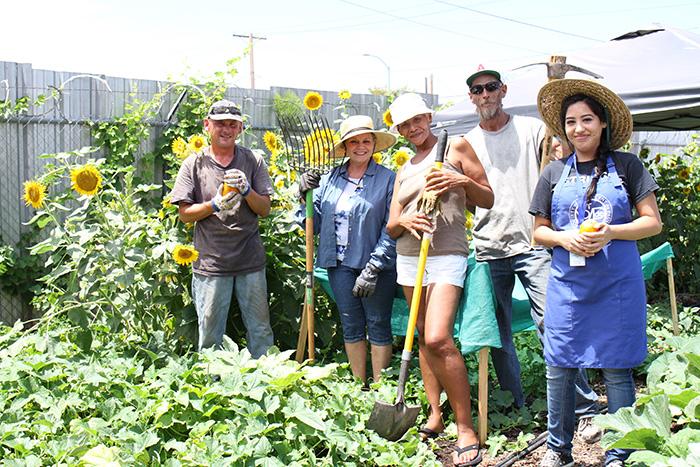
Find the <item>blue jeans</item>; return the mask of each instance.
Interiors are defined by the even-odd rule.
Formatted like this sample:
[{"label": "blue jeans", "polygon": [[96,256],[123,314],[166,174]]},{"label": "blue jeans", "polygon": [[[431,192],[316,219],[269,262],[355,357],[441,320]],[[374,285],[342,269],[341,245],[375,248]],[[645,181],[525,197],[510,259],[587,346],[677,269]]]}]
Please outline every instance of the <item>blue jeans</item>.
[{"label": "blue jeans", "polygon": [[[570,454],[572,449],[572,440],[574,435],[576,419],[574,408],[575,396],[575,389],[574,384],[580,369],[554,367],[547,365],[547,374],[548,434],[547,446],[554,451]],[[619,408],[633,406],[635,399],[635,392],[631,369],[602,369],[608,400],[608,413],[615,413]],[[624,461],[630,456],[631,450],[612,449],[606,452],[606,464],[617,459]]]},{"label": "blue jeans", "polygon": [[229,309],[233,293],[235,293],[247,334],[248,349],[253,357],[257,358],[264,354],[273,343],[273,335],[270,323],[265,270],[234,276],[204,276],[193,272],[192,287],[192,294],[198,317],[198,327],[199,333],[198,350],[213,346],[220,347],[225,332]]},{"label": "blue jeans", "polygon": [[327,269],[329,281],[339,312],[343,332],[344,342],[351,343],[367,340],[373,345],[387,345],[392,344],[391,316],[396,284],[396,269],[383,270],[379,275],[375,291],[370,297],[359,298],[352,295],[352,289],[361,270],[351,268],[341,265]]},{"label": "blue jeans", "polygon": [[[529,298],[531,309],[531,314],[539,340],[542,342],[544,327],[544,319],[545,297],[551,262],[551,255],[547,249],[537,248],[524,253],[507,258],[488,261],[497,303],[496,315],[502,348],[491,348],[491,356],[501,389],[510,391],[514,398],[515,406],[520,407],[525,404],[520,375],[521,369],[513,341],[512,325],[512,295],[515,283],[515,274],[519,278]],[[576,414],[580,416],[592,416],[598,413],[597,395],[590,387],[585,369],[581,369],[576,380]]]}]

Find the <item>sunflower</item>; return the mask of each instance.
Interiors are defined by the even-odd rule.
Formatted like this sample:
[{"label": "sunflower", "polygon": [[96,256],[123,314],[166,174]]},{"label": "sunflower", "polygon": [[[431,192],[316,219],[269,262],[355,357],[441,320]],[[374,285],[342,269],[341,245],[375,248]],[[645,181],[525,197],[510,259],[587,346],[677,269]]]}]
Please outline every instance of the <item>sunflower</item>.
[{"label": "sunflower", "polygon": [[172,253],[173,259],[180,265],[186,266],[192,263],[198,259],[199,253],[196,249],[188,245],[178,244],[174,249]]},{"label": "sunflower", "polygon": [[684,180],[688,179],[688,178],[690,174],[690,170],[688,168],[684,168],[679,171],[678,175],[680,179]]},{"label": "sunflower", "polygon": [[280,149],[279,141],[277,135],[271,131],[266,131],[263,136],[263,140],[265,145],[271,154],[276,154]]},{"label": "sunflower", "polygon": [[691,190],[692,189],[688,187],[684,187],[686,188],[682,188],[684,189],[682,190],[684,195],[686,195],[686,196],[690,194]]},{"label": "sunflower", "polygon": [[337,133],[329,130],[324,130],[318,129],[304,138],[303,151],[305,160],[308,165],[317,165],[328,157],[329,152],[340,139]]},{"label": "sunflower", "polygon": [[46,186],[39,182],[32,180],[24,182],[24,199],[27,206],[31,206],[36,209],[40,208],[43,205],[46,194]]},{"label": "sunflower", "polygon": [[166,209],[171,208],[175,207],[174,206],[170,201],[170,197],[167,197],[163,199],[161,203],[161,206]]},{"label": "sunflower", "polygon": [[179,137],[172,142],[171,147],[172,152],[179,158],[184,159],[187,155],[187,142],[183,138]]},{"label": "sunflower", "polygon": [[98,169],[92,164],[89,163],[85,165],[71,170],[71,176],[72,188],[80,194],[83,195],[92,196],[96,194],[100,187],[102,182],[102,177]]},{"label": "sunflower", "polygon": [[392,159],[394,164],[399,167],[403,166],[410,158],[409,154],[406,151],[402,150],[398,150],[393,154]]},{"label": "sunflower", "polygon": [[657,164],[659,164],[661,160],[661,155],[662,154],[658,153],[657,154],[655,157],[654,162]]},{"label": "sunflower", "polygon": [[352,94],[347,90],[340,90],[338,94],[339,99],[343,100],[347,100],[351,98]]},{"label": "sunflower", "polygon": [[387,127],[391,127],[393,124],[393,122],[391,114],[389,109],[387,109],[383,114],[382,118],[384,123]]},{"label": "sunflower", "polygon": [[378,152],[376,153],[374,153],[372,157],[377,164],[381,164],[382,162],[382,154]]},{"label": "sunflower", "polygon": [[275,183],[275,188],[278,190],[282,190],[280,189],[284,188],[284,179],[280,178]]},{"label": "sunflower", "polygon": [[323,102],[323,98],[318,92],[312,91],[308,91],[303,100],[304,106],[309,110],[317,110],[322,106]]},{"label": "sunflower", "polygon": [[188,146],[192,152],[196,152],[200,151],[206,144],[206,141],[203,136],[199,135],[192,135],[188,140]]},{"label": "sunflower", "polygon": [[700,193],[700,184],[697,184],[695,187],[696,192]]}]

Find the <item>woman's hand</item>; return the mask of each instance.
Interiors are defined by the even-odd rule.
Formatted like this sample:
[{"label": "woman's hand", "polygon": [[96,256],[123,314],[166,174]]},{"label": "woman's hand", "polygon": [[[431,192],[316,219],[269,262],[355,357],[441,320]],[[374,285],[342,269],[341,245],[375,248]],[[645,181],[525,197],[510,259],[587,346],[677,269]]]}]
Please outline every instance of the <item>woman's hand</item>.
[{"label": "woman's hand", "polygon": [[435,192],[438,197],[440,196],[445,192],[453,188],[460,187],[466,188],[472,180],[467,176],[458,173],[454,171],[433,168],[426,177],[426,183],[425,190]]},{"label": "woman's hand", "polygon": [[598,252],[608,244],[612,239],[612,232],[609,225],[602,223],[597,231],[589,232],[583,232],[580,234],[585,244],[586,250],[594,254]]},{"label": "woman's hand", "polygon": [[418,239],[421,240],[423,232],[430,233],[434,232],[434,226],[430,217],[422,213],[416,213],[412,215],[404,215],[399,217],[398,222],[401,227],[409,232]]},{"label": "woman's hand", "polygon": [[594,253],[592,252],[588,241],[584,239],[584,235],[575,230],[568,230],[564,231],[555,232],[558,238],[558,245],[570,252],[580,256],[589,257],[593,256]]}]

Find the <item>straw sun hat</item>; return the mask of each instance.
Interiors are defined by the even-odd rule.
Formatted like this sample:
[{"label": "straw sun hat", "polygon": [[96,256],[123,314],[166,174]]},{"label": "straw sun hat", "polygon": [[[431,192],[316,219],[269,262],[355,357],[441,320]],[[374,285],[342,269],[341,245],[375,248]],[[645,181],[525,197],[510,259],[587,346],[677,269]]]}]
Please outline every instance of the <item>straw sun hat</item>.
[{"label": "straw sun hat", "polygon": [[395,136],[382,130],[375,130],[373,121],[369,116],[359,115],[355,115],[349,117],[342,122],[339,130],[341,138],[334,146],[335,157],[341,157],[345,156],[345,147],[344,142],[357,135],[368,133],[372,133],[375,137],[375,152],[380,152],[394,145],[396,138]]},{"label": "straw sun hat", "polygon": [[546,83],[540,90],[538,96],[538,110],[547,126],[558,136],[566,139],[566,134],[561,122],[561,111],[562,103],[567,97],[577,94],[583,94],[591,97],[600,103],[605,109],[608,115],[610,132],[610,149],[617,149],[627,143],[631,137],[633,123],[631,114],[627,106],[619,96],[604,86],[594,81],[577,79],[560,79]]}]

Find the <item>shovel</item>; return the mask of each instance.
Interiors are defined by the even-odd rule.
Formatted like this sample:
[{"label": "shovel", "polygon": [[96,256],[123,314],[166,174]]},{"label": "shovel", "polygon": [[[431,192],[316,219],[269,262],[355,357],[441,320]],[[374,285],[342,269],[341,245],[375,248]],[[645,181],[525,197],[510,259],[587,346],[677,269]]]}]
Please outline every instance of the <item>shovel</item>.
[{"label": "shovel", "polygon": [[[412,297],[404,347],[402,352],[396,402],[392,405],[381,401],[376,401],[366,427],[371,429],[387,440],[395,441],[401,438],[415,423],[420,410],[419,404],[414,406],[405,404],[404,395],[405,387],[412,354],[412,347],[422,291],[424,273],[432,234],[423,232],[421,243],[415,284]],[[442,168],[448,136],[447,131],[443,129],[438,138],[436,158],[434,167],[438,169]]]}]

